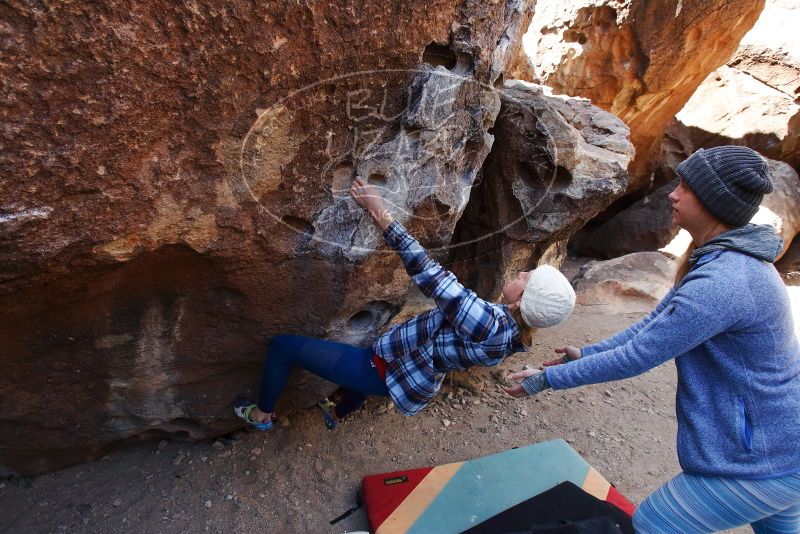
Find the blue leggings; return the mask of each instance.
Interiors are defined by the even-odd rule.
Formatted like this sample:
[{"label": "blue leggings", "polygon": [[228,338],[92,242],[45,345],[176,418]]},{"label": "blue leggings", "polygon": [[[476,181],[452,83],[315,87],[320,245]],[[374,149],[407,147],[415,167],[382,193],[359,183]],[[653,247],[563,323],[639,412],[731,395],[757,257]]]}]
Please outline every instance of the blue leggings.
[{"label": "blue leggings", "polygon": [[707,476],[697,476],[680,473],[650,495],[637,509],[633,518],[634,529],[638,534],[671,533],[689,534],[714,532],[750,524],[756,534],[800,533],[800,473],[762,480],[753,480]]},{"label": "blue leggings", "polygon": [[345,390],[342,400],[336,407],[336,417],[343,417],[361,406],[368,395],[389,396],[387,386],[373,365],[371,349],[358,348],[350,345],[296,335],[277,335],[270,341],[263,369],[260,398],[258,404],[259,409],[265,412],[273,412],[278,399],[285,387],[292,367],[298,366],[327,380],[343,386]]}]

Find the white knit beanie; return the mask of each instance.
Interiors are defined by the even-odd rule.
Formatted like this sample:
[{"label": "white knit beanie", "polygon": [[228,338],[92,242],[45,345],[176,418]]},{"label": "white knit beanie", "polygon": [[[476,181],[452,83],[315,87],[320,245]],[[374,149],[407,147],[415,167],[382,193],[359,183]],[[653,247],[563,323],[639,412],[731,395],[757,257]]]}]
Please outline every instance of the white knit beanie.
[{"label": "white knit beanie", "polygon": [[523,319],[528,326],[534,328],[545,328],[557,325],[567,319],[575,307],[576,296],[571,284],[559,270],[549,265],[542,265],[532,271],[521,299],[520,311]]}]

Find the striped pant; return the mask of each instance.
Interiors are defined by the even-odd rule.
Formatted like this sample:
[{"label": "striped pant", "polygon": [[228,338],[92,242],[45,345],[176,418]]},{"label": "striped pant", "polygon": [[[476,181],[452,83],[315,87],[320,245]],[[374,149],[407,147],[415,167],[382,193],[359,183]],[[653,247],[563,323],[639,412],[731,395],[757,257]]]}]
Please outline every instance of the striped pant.
[{"label": "striped pant", "polygon": [[698,476],[680,473],[650,495],[637,509],[633,518],[634,529],[638,534],[673,533],[687,534],[715,532],[743,525],[750,524],[756,534],[777,533],[800,533],[800,473],[763,480],[753,480],[706,476]]}]

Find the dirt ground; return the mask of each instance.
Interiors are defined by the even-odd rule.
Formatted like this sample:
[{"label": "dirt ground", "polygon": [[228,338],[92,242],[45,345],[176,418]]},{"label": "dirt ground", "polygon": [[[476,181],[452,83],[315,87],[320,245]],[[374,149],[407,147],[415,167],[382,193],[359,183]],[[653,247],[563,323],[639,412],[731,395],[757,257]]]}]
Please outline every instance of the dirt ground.
[{"label": "dirt ground", "polygon": [[[369,529],[363,508],[333,527],[328,523],[353,505],[362,475],[460,461],[554,438],[564,438],[627,497],[637,503],[679,471],[675,449],[676,418],[674,414],[675,366],[670,362],[631,380],[543,394],[519,401],[506,396],[499,388],[500,379],[487,375],[482,393],[477,395],[445,383],[442,393],[426,411],[410,419],[386,407],[387,401],[375,398],[335,431],[327,431],[317,408],[290,414],[287,425],[268,433],[241,431],[209,443],[154,442],[117,451],[97,461],[39,477],[0,480],[0,532],[123,532],[140,533],[227,532],[341,533]],[[506,372],[549,359],[551,347],[565,343],[579,346],[604,338],[638,319],[643,314],[615,313],[581,306],[564,325],[539,332],[533,353],[510,358],[497,369]],[[734,532],[750,532],[744,527]]]}]

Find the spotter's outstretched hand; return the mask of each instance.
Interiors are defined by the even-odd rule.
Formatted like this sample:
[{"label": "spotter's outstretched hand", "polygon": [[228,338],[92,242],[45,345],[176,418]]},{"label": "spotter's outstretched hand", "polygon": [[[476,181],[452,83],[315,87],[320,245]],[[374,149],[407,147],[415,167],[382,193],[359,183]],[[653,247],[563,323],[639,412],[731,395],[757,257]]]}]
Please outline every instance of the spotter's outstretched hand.
[{"label": "spotter's outstretched hand", "polygon": [[[510,374],[507,380],[514,382],[521,382],[532,375],[542,372],[531,368],[529,368],[522,371]],[[519,383],[513,386],[507,387],[503,386],[502,389],[509,395],[516,398],[520,398],[528,396],[528,394]]]}]

